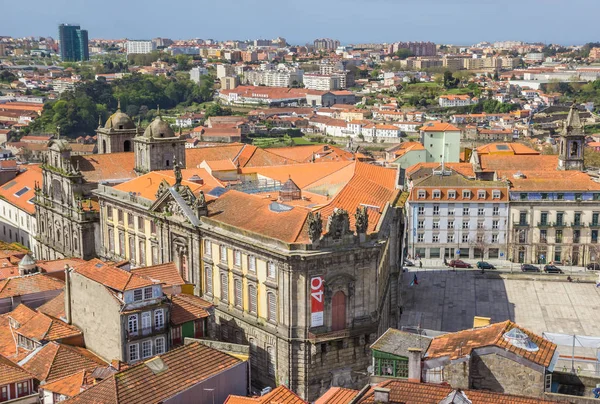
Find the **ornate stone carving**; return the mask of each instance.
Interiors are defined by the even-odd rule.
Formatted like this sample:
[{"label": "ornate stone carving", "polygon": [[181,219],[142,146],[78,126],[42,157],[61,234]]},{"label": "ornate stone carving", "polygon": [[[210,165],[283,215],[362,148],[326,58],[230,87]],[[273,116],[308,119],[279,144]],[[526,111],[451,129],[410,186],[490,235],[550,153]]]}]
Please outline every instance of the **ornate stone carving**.
[{"label": "ornate stone carving", "polygon": [[165,181],[167,180],[163,180],[160,184],[156,193],[156,198],[159,199],[168,189],[170,185]]},{"label": "ornate stone carving", "polygon": [[322,234],[323,226],[322,220],[320,212],[317,212],[314,214],[310,212],[307,219],[308,223],[308,230],[309,238],[313,243],[320,240]]},{"label": "ornate stone carving", "polygon": [[332,215],[328,219],[327,231],[327,235],[332,237],[334,239],[339,239],[350,232],[350,228],[349,215],[347,211],[343,209],[335,208]]},{"label": "ornate stone carving", "polygon": [[355,219],[355,224],[356,232],[357,234],[366,233],[366,232],[368,228],[368,215],[367,208],[363,206],[362,208],[358,207],[356,208]]},{"label": "ornate stone carving", "polygon": [[178,191],[181,185],[182,179],[182,175],[181,168],[178,162],[177,162],[175,158],[174,157],[174,162],[173,166],[175,178],[176,181],[174,186],[176,191]]}]

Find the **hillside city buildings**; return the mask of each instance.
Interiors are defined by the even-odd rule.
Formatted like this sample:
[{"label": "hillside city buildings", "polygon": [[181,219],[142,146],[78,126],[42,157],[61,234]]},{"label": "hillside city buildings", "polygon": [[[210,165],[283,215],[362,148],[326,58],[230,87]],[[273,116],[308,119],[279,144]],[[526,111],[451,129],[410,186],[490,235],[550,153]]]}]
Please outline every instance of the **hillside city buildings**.
[{"label": "hillside city buildings", "polygon": [[60,56],[63,61],[71,62],[76,61],[84,61],[89,60],[88,37],[88,31],[83,29],[78,25],[61,24],[59,28],[60,52]]}]

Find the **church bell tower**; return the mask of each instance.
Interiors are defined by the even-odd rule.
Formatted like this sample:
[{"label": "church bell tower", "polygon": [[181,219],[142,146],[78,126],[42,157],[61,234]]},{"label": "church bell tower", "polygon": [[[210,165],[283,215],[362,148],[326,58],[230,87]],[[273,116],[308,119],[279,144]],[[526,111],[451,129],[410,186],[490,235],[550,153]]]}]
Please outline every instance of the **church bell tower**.
[{"label": "church bell tower", "polygon": [[584,168],[584,153],[585,135],[578,111],[574,103],[570,110],[559,140],[559,149],[558,170],[575,170],[582,171]]}]

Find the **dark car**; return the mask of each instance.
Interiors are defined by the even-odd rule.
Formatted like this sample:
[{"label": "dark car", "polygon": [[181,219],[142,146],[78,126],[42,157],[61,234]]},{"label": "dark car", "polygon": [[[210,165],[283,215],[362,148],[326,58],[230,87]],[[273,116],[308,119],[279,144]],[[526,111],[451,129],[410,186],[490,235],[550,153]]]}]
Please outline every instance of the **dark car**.
[{"label": "dark car", "polygon": [[555,273],[562,274],[563,272],[562,270],[554,265],[545,265],[544,268],[544,272],[549,273]]},{"label": "dark car", "polygon": [[586,266],[587,271],[588,270],[600,270],[600,263],[591,263]]},{"label": "dark car", "polygon": [[483,261],[479,261],[478,263],[477,261],[477,268],[482,269],[495,269],[495,267],[491,264],[487,262]]},{"label": "dark car", "polygon": [[524,272],[540,272],[540,270],[537,266],[529,264],[522,264],[521,267],[521,271]]},{"label": "dark car", "polygon": [[469,264],[461,260],[451,260],[449,264],[450,267],[455,268],[472,268],[472,265]]}]

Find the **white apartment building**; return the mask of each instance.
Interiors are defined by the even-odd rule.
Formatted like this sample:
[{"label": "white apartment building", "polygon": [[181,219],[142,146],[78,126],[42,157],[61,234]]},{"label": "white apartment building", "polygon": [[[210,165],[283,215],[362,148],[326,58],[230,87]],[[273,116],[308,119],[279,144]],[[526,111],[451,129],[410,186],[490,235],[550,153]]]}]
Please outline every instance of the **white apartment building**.
[{"label": "white apartment building", "polygon": [[216,76],[217,80],[220,80],[221,78],[234,75],[234,68],[232,65],[228,64],[220,64],[216,66]]},{"label": "white apartment building", "polygon": [[458,107],[471,105],[476,103],[477,101],[473,99],[468,95],[443,95],[439,97],[439,105],[442,107]]},{"label": "white apartment building", "polygon": [[262,85],[270,87],[292,87],[299,86],[303,81],[303,70],[292,67],[283,67],[281,66],[276,69],[265,69],[248,71],[244,73],[244,83],[256,86]]},{"label": "white apartment building", "polygon": [[150,53],[156,49],[155,43],[150,40],[128,40],[126,43],[126,50],[127,54],[145,54]]},{"label": "white apartment building", "polygon": [[[482,181],[471,179],[452,168],[444,168],[436,163],[429,163],[416,172],[407,172],[407,177],[414,176],[419,178],[409,182],[410,197],[407,203],[408,221],[408,240],[407,251],[412,257],[419,256],[423,258],[445,260],[457,259],[484,260],[506,259],[507,240],[508,190],[507,183],[500,181]],[[463,169],[471,167],[468,163],[461,163]]]},{"label": "white apartment building", "polygon": [[339,75],[326,75],[311,73],[303,75],[303,80],[305,88],[315,90],[325,91],[329,91],[336,90],[342,88],[341,85]]},{"label": "white apartment building", "polygon": [[196,83],[200,83],[201,81],[201,77],[204,76],[208,75],[208,68],[198,66],[193,68],[190,71],[190,79]]}]

